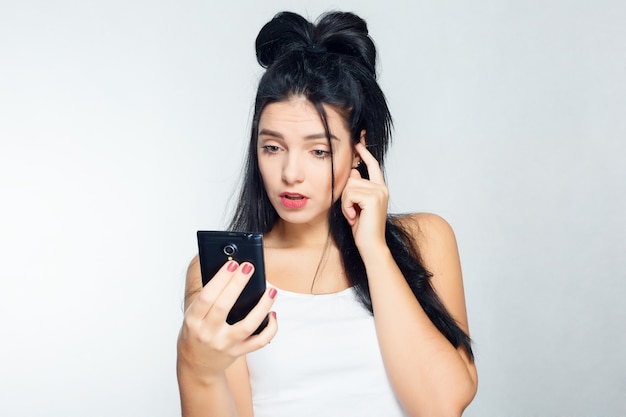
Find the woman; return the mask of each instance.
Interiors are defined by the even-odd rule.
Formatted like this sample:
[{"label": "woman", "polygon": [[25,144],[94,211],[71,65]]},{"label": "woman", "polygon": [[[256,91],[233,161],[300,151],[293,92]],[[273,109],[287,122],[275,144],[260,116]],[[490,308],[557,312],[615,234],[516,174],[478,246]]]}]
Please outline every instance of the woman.
[{"label": "woman", "polygon": [[[459,260],[454,234],[446,221],[433,214],[387,215],[388,192],[381,167],[390,137],[391,117],[375,74],[376,51],[364,21],[351,13],[326,13],[314,25],[294,13],[280,13],[262,28],[256,40],[257,61],[267,70],[259,82],[244,184],[230,229],[263,232],[268,290],[247,318],[231,326],[225,322],[226,315],[253,272],[254,265],[227,263],[203,289],[197,257],[188,269],[185,319],[179,336],[177,365],[183,415],[190,416],[459,416],[476,394],[477,376],[470,344]],[[269,325],[260,334],[250,336],[269,312]]]}]

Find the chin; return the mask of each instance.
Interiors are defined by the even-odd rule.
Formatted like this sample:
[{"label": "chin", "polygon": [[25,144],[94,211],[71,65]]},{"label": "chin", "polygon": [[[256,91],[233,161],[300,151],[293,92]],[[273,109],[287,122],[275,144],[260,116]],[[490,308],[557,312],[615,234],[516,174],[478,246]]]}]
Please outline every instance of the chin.
[{"label": "chin", "polygon": [[278,210],[277,212],[281,221],[285,222],[285,223],[297,225],[312,224],[316,223],[320,221],[327,221],[328,217],[328,212],[314,214],[301,211],[298,212],[294,211]]}]

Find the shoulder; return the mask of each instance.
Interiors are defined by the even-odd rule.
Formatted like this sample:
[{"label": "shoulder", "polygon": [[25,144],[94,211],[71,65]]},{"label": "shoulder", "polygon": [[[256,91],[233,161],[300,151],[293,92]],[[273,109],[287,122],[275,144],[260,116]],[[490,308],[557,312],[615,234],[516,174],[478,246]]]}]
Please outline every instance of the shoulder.
[{"label": "shoulder", "polygon": [[394,216],[393,222],[403,229],[412,239],[422,257],[430,257],[441,251],[446,252],[452,250],[457,251],[456,237],[450,224],[442,217],[436,214],[430,213],[413,213]]},{"label": "shoulder", "polygon": [[197,256],[196,254],[190,262],[187,269],[185,291],[185,296],[184,300],[185,308],[186,309],[194,298],[197,293],[201,290],[202,286],[201,273],[198,254]]},{"label": "shoulder", "polygon": [[437,214],[425,212],[418,213],[412,213],[397,215],[395,218],[404,225],[412,225],[422,229],[436,230],[443,229],[446,231],[451,231],[451,227],[445,219]]},{"label": "shoulder", "polygon": [[410,237],[422,264],[432,275],[432,283],[435,290],[444,298],[443,293],[447,293],[453,288],[462,289],[462,275],[459,254],[455,234],[449,223],[441,216],[431,213],[415,213],[395,217],[396,224],[402,228]]},{"label": "shoulder", "polygon": [[431,282],[434,289],[450,313],[464,331],[469,335],[460,260],[455,235],[451,226],[446,220],[436,214],[428,213],[415,213],[396,217],[396,223],[406,231],[413,239],[423,265],[432,275]]},{"label": "shoulder", "polygon": [[188,279],[191,275],[192,276],[199,278],[200,276],[200,271],[199,256],[195,255],[191,260],[188,266],[187,271],[187,277]]}]

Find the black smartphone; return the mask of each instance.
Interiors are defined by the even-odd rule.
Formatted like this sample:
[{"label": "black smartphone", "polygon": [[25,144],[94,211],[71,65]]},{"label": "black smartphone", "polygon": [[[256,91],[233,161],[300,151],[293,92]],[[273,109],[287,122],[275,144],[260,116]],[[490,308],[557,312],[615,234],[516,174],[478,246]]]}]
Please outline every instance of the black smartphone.
[{"label": "black smartphone", "polygon": [[[244,319],[261,298],[266,289],[266,283],[263,250],[262,234],[258,233],[222,231],[198,231],[197,236],[199,252],[199,257],[203,287],[210,280],[227,261],[234,260],[239,263],[248,262],[254,265],[254,273],[233,306],[227,317],[227,323],[232,324]],[[257,334],[265,328],[268,322],[267,316],[259,327],[253,334]]]}]

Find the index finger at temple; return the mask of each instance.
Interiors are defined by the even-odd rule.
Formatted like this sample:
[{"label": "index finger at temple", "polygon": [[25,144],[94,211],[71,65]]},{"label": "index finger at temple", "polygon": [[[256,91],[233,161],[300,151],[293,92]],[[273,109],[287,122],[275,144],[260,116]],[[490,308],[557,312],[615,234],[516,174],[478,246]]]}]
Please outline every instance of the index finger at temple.
[{"label": "index finger at temple", "polygon": [[363,144],[359,143],[355,147],[357,152],[366,166],[368,170],[369,177],[372,182],[380,184],[384,184],[384,177],[382,171],[378,162],[376,159]]}]

